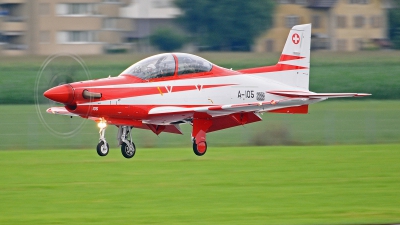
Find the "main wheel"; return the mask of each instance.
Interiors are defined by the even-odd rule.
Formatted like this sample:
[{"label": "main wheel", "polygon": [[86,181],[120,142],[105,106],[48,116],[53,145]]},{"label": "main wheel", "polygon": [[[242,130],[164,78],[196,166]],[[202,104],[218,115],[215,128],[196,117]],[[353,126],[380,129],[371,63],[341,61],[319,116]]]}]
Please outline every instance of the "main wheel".
[{"label": "main wheel", "polygon": [[126,158],[131,158],[135,155],[136,151],[136,150],[135,146],[133,142],[130,143],[132,144],[131,149],[124,141],[121,145],[121,151],[122,155]]},{"label": "main wheel", "polygon": [[106,156],[109,152],[109,145],[107,142],[105,145],[104,141],[100,141],[98,144],[96,150],[97,148],[97,152],[99,156]]},{"label": "main wheel", "polygon": [[202,156],[206,153],[207,149],[207,143],[205,142],[201,142],[198,144],[197,145],[195,140],[193,140],[193,149],[194,153],[198,156]]}]

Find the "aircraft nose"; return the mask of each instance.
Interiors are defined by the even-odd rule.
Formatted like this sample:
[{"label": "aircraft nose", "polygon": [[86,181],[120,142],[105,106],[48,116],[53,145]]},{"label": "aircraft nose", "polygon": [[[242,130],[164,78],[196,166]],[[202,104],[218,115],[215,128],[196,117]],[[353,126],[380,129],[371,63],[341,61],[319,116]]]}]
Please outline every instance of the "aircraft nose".
[{"label": "aircraft nose", "polygon": [[74,99],[74,91],[72,87],[68,84],[64,84],[64,85],[57,86],[50,89],[45,92],[44,91],[44,96],[49,99],[57,102],[62,103],[66,105],[71,104]]}]

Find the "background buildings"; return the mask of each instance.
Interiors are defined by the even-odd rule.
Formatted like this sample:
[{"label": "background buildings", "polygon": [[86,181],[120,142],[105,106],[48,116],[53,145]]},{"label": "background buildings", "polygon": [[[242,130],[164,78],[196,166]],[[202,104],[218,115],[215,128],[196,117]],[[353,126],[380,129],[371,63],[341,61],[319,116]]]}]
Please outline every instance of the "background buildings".
[{"label": "background buildings", "polygon": [[112,49],[125,47],[123,35],[132,29],[129,19],[120,16],[120,9],[128,4],[130,0],[84,0],[84,1],[72,0],[0,0],[1,13],[0,20],[0,32],[1,37],[0,54],[9,55],[21,55],[25,54],[46,55],[62,52],[72,52],[76,54],[100,54]]},{"label": "background buildings", "polygon": [[257,52],[274,52],[279,51],[283,48],[288,29],[297,24],[312,23],[312,49],[324,49],[336,51],[358,51],[366,48],[383,47],[387,44],[387,29],[386,16],[388,5],[385,1],[377,0],[277,0],[278,5],[275,12],[273,28],[269,30],[261,37],[257,41],[255,48]]},{"label": "background buildings", "polygon": [[[119,52],[151,51],[147,37],[159,28],[170,27],[178,32],[182,32],[173,20],[181,11],[175,7],[172,0],[0,0],[0,55],[23,55],[27,54],[40,55],[48,55],[61,52],[69,52],[77,54],[97,54]],[[255,41],[254,51],[261,52],[280,52],[286,39],[289,28],[296,24],[307,23],[313,23],[313,35],[312,48],[339,51],[356,51],[369,48],[388,47],[386,15],[389,4],[384,0],[277,0],[277,6],[275,11],[273,28],[267,31]]]}]

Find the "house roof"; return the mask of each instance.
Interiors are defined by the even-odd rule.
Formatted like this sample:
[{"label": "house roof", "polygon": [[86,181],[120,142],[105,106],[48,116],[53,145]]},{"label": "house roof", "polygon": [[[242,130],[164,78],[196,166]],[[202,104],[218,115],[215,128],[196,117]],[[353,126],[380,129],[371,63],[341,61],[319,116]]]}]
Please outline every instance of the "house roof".
[{"label": "house roof", "polygon": [[332,7],[336,4],[337,0],[309,0],[307,6],[309,8],[323,8],[327,9]]}]

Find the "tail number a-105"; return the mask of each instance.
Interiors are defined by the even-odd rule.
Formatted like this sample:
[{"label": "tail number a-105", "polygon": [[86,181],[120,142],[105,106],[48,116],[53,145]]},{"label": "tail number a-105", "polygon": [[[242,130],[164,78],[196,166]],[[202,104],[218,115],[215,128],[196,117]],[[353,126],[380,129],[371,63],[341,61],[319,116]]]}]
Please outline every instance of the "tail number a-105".
[{"label": "tail number a-105", "polygon": [[242,92],[240,91],[238,91],[238,98],[253,98],[255,97],[254,90],[246,90]]}]

